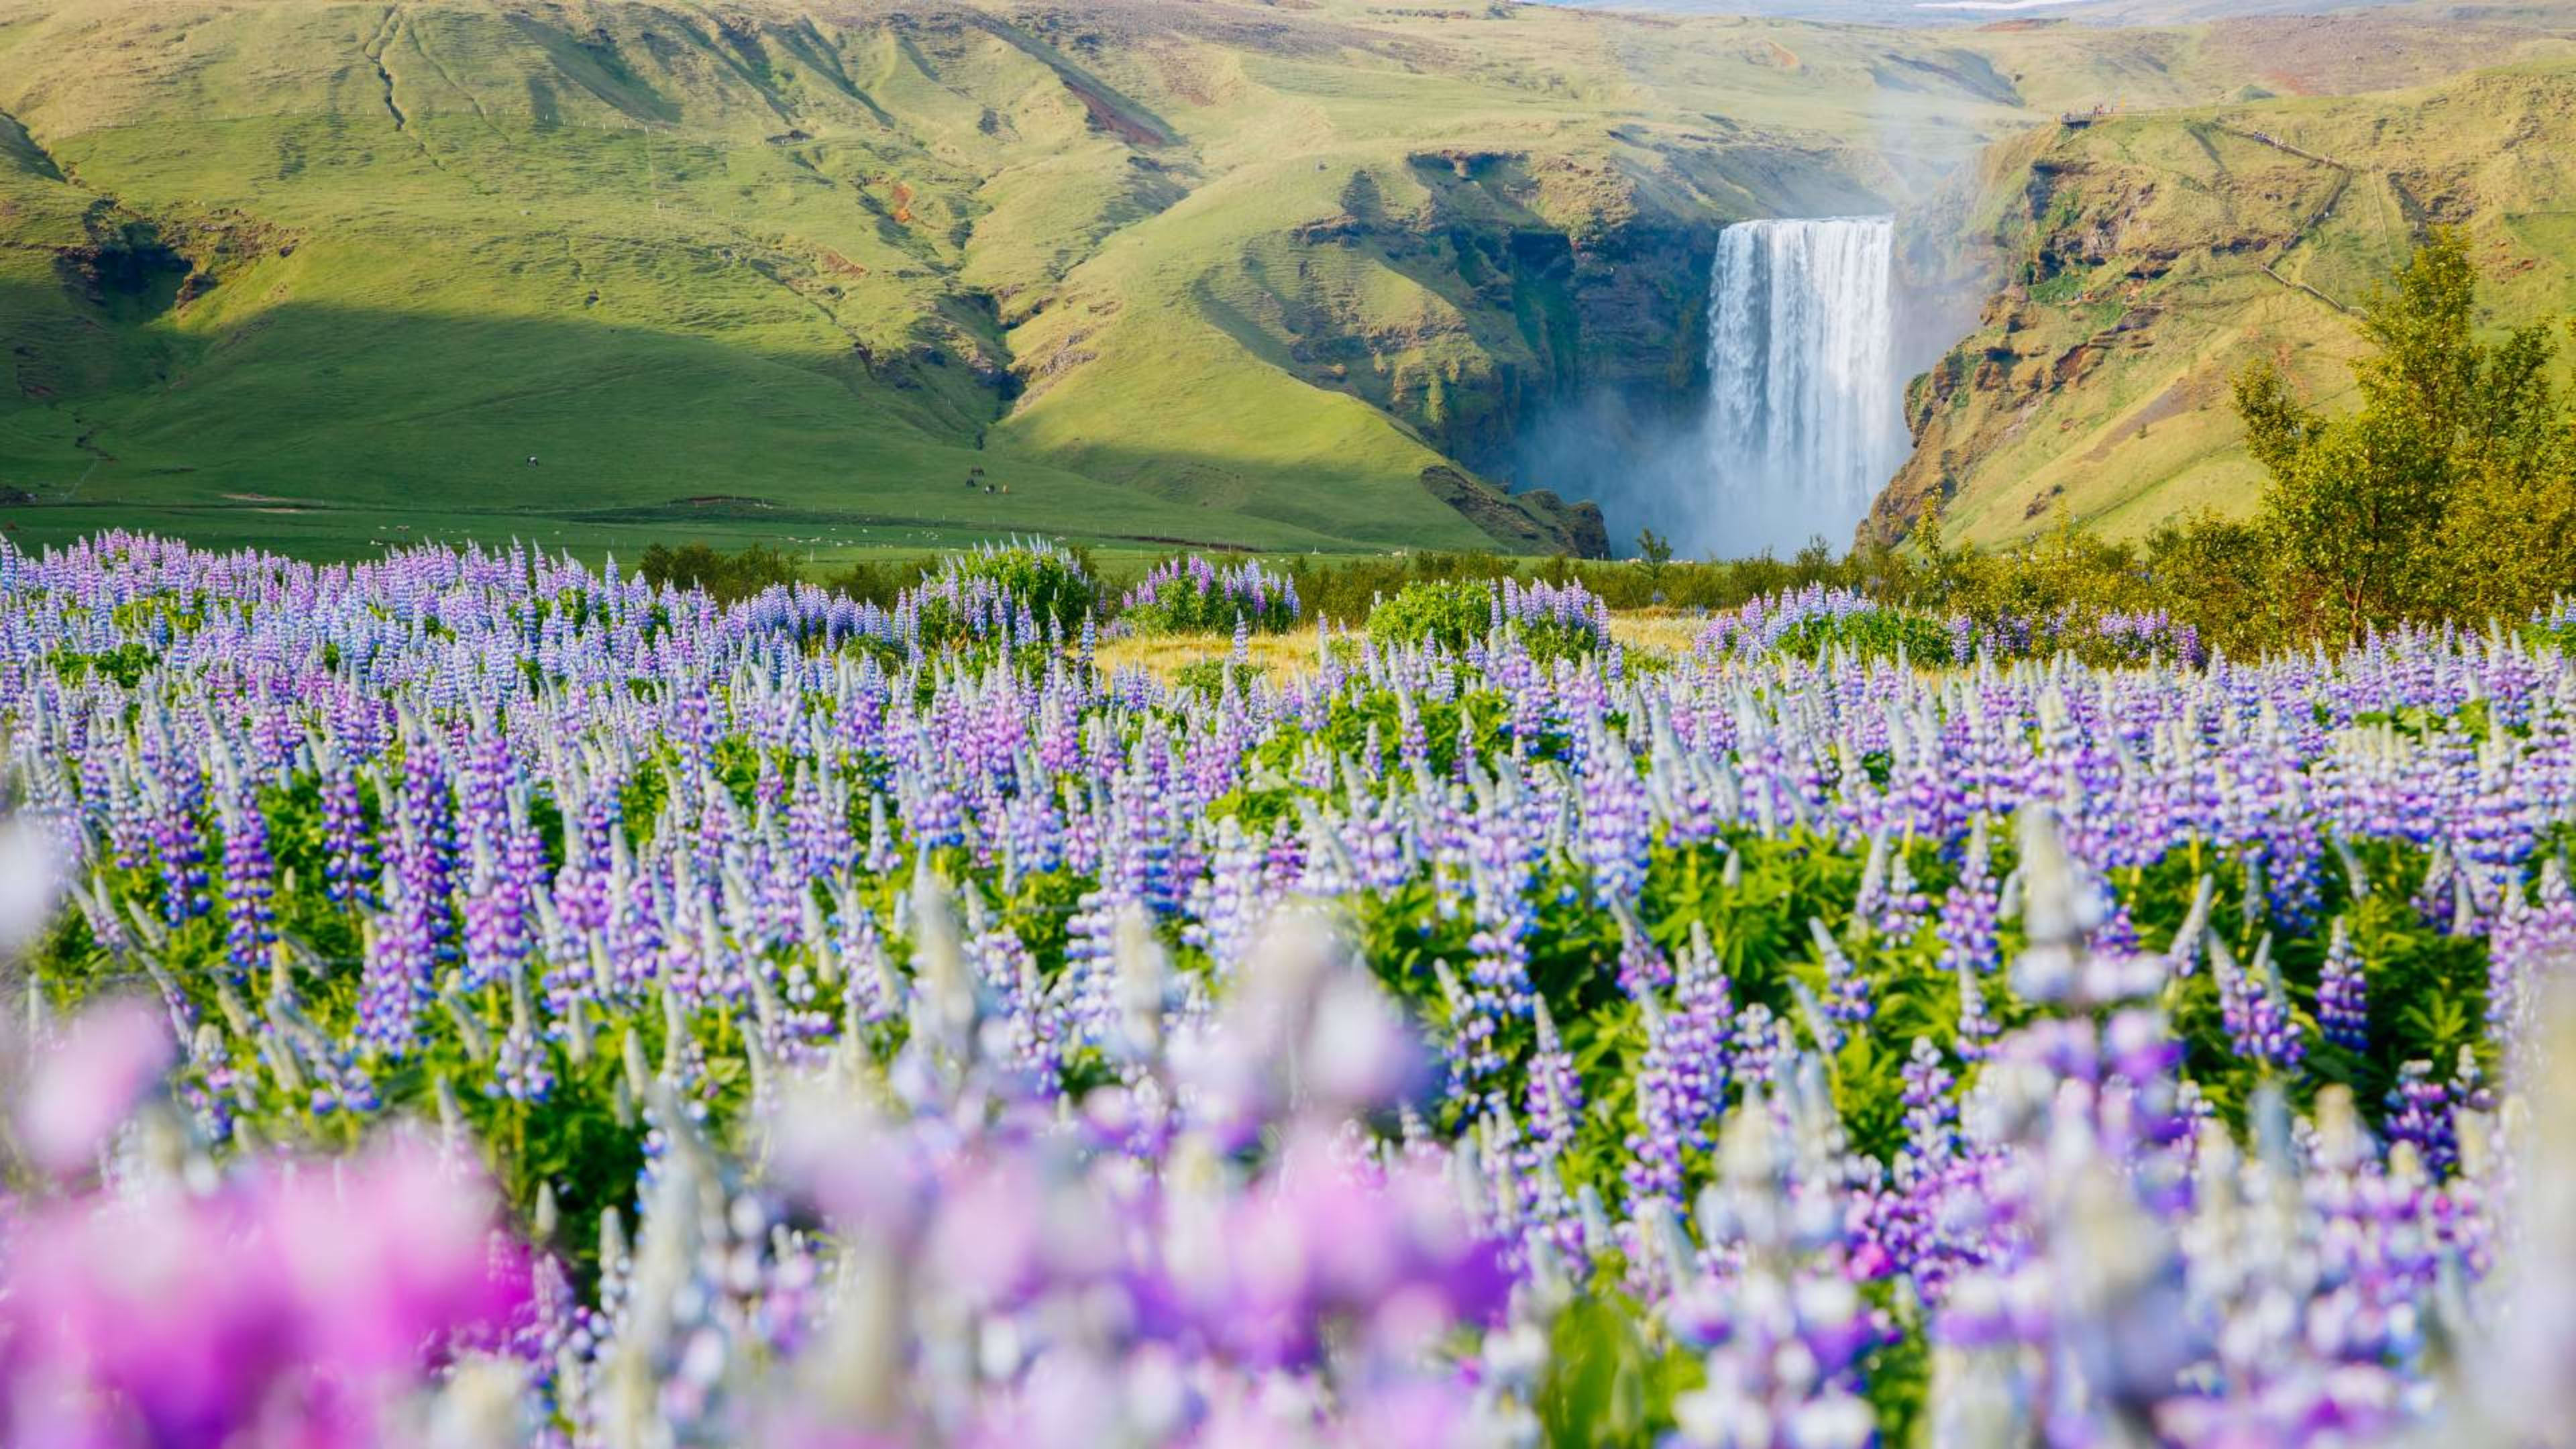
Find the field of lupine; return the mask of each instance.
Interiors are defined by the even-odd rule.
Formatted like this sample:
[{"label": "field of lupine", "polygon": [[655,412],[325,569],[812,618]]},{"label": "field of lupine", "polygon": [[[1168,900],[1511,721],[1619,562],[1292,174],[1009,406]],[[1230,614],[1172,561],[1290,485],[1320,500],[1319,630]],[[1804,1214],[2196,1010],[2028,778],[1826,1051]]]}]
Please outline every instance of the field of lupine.
[{"label": "field of lupine", "polygon": [[[2576,806],[2576,675],[2546,629],[2422,633],[2251,664],[2215,659],[2157,617],[1969,626],[1813,592],[1718,616],[1679,658],[1623,650],[1579,587],[1434,585],[1328,624],[1255,565],[1172,564],[1117,601],[1044,545],[954,558],[889,611],[800,587],[726,606],[531,552],[416,551],[331,567],[112,534],[40,559],[0,548],[0,716],[14,811],[0,830],[0,951],[12,955],[0,1233],[0,1442],[36,1445],[1679,1444],[1683,1446],[2552,1444],[2576,1421],[2576,1040],[2554,1049],[2576,913],[2563,852]],[[1095,666],[1102,633],[1230,624],[1310,634],[1311,668],[1155,677]]]}]

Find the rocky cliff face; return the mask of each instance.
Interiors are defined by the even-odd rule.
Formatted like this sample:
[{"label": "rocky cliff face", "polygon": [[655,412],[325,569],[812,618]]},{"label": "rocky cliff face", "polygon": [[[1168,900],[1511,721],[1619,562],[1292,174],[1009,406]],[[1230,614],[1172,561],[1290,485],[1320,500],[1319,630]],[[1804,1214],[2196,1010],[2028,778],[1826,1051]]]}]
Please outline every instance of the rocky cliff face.
[{"label": "rocky cliff face", "polygon": [[[1706,404],[1709,281],[1720,232],[1749,209],[1677,178],[1738,174],[1751,180],[1796,166],[1804,190],[1761,211],[1878,212],[1888,205],[1861,180],[1869,164],[1856,154],[1736,146],[1634,172],[1599,156],[1456,150],[1410,154],[1399,188],[1362,176],[1346,193],[1343,213],[1297,236],[1400,271],[1437,297],[1392,327],[1322,305],[1298,317],[1310,330],[1293,350],[1313,381],[1367,398],[1472,472],[1510,482],[1523,498],[1620,496],[1634,491],[1634,474],[1701,467],[1687,442]],[[1598,547],[1609,546],[1597,508],[1574,526]],[[1694,486],[1700,479],[1675,476],[1669,486]]]},{"label": "rocky cliff face", "polygon": [[[1901,539],[1937,497],[1958,534],[1993,543],[2050,526],[2062,512],[2097,521],[2177,473],[2208,465],[2225,388],[2205,349],[2234,311],[2271,311],[2296,289],[2269,273],[2348,183],[2348,172],[2283,150],[2222,121],[2149,119],[2062,126],[2018,143],[1986,177],[1973,242],[2001,275],[1970,333],[1911,383],[1906,406],[1916,448],[1860,529],[1864,542]],[[2160,425],[2167,434],[2190,433],[2180,457],[2156,447]]]},{"label": "rocky cliff face", "polygon": [[[1632,179],[1602,160],[1514,151],[1444,150],[1412,153],[1397,167],[1359,170],[1342,189],[1338,212],[1295,228],[1258,268],[1271,294],[1261,312],[1302,381],[1364,399],[1455,461],[1441,492],[1483,475],[1512,476],[1527,489],[1508,513],[1549,519],[1544,538],[1533,538],[1489,508],[1466,511],[1506,546],[1601,554],[1608,546],[1598,508],[1570,512],[1546,485],[1560,481],[1511,466],[1530,428],[1590,392],[1611,392],[1649,410],[1692,411],[1703,388],[1707,278],[1723,214],[1704,207],[1664,209]],[[1372,273],[1401,277],[1405,289],[1393,298],[1365,281]]]}]

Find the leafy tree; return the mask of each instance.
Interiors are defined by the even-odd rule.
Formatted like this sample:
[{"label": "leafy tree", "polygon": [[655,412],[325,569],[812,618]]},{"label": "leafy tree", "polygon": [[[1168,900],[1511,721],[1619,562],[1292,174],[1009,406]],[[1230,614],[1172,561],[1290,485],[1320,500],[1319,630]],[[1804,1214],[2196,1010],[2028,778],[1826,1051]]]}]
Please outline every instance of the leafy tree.
[{"label": "leafy tree", "polygon": [[1673,556],[1673,549],[1668,539],[1648,527],[1641,529],[1637,540],[1638,558],[1647,577],[1648,591],[1651,599],[1660,602],[1663,596],[1662,583],[1663,575]]},{"label": "leafy tree", "polygon": [[2450,490],[2443,454],[2418,417],[2399,409],[2370,406],[2350,417],[2321,422],[2288,400],[2278,375],[2259,369],[2238,380],[2239,409],[2252,435],[2265,426],[2281,429],[2255,446],[2256,455],[2278,457],[2264,501],[2264,525],[2280,574],[2282,595],[2295,620],[2352,635],[2429,611],[2439,603],[2436,561]]},{"label": "leafy tree", "polygon": [[703,588],[721,604],[751,597],[774,585],[792,583],[802,576],[795,562],[775,547],[754,544],[733,555],[724,553],[701,541],[683,545],[655,544],[646,549],[637,567],[644,579],[658,585]]},{"label": "leafy tree", "polygon": [[2536,324],[2515,331],[2492,351],[2481,386],[2471,400],[2470,448],[2449,517],[2447,545],[2457,581],[2454,604],[2472,617],[2519,616],[2533,611],[2576,582],[2576,416],[2561,411],[2548,371],[2555,346],[2545,326]]},{"label": "leafy tree", "polygon": [[2205,643],[2238,656],[2256,655],[2280,638],[2272,604],[2270,558],[2259,523],[2228,518],[2206,509],[2160,527],[2145,541],[2145,574],[2157,601],[2172,609],[2176,617],[2196,628]]},{"label": "leafy tree", "polygon": [[2273,556],[2275,604],[2291,629],[2357,634],[2411,617],[2526,613],[2576,577],[2576,452],[2549,373],[2554,347],[2546,324],[2528,325],[2490,343],[2476,333],[2476,273],[2460,234],[2436,230],[2395,279],[2369,300],[2360,329],[2373,350],[2354,367],[2363,406],[2350,415],[2328,418],[2300,403],[2275,365],[2260,361],[2238,376],[2233,391],[2250,452],[2270,473],[2259,529]]}]

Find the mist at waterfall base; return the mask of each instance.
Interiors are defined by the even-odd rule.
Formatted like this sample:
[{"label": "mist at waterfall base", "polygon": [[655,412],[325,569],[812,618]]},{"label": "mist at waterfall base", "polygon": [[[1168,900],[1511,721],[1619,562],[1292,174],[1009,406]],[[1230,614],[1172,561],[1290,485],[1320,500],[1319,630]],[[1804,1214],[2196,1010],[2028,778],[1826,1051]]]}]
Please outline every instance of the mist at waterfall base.
[{"label": "mist at waterfall base", "polygon": [[1906,458],[1909,442],[1903,418],[1892,220],[1869,217],[1746,222],[1722,231],[1711,271],[1704,396],[1688,415],[1606,391],[1581,398],[1525,434],[1512,470],[1519,479],[1601,504],[1615,547],[1631,553],[1640,528],[1652,528],[1682,557],[1745,557],[1766,551],[1787,555],[1818,539],[1840,554],[1877,494]]}]

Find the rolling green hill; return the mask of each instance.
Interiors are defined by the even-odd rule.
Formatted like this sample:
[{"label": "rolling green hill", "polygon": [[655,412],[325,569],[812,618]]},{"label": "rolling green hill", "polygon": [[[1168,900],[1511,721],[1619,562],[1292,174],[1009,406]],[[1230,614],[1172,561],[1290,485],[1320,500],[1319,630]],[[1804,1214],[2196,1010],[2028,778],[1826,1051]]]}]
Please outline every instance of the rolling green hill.
[{"label": "rolling green hill", "polygon": [[2401,85],[2562,44],[2529,30],[2425,29],[2389,60],[2318,46],[2286,74],[2275,38],[2231,24],[2122,30],[2035,21],[1926,29],[1346,0],[633,0],[0,0],[0,525],[31,541],[117,524],[332,553],[420,536],[524,536],[592,549],[667,537],[784,541],[819,552],[1036,530],[1101,541],[1337,550],[1406,546],[1601,551],[1602,518],[1505,466],[1530,421],[1602,392],[1687,409],[1701,388],[1707,265],[1719,227],[1744,216],[1888,210],[1936,197],[1956,166],[2068,108],[2209,106],[2246,93]]},{"label": "rolling green hill", "polygon": [[[1281,548],[1411,545],[1599,549],[1598,514],[1503,493],[1456,462],[1538,396],[1607,377],[1686,386],[1708,244],[1722,220],[1772,211],[1873,206],[2020,113],[1984,60],[1934,44],[1792,26],[1685,25],[1511,8],[1452,14],[1346,5],[780,6],[437,0],[406,4],[6,1],[0,7],[0,308],[15,378],[0,390],[0,478],[22,532],[134,523],[324,547],[462,531],[615,542],[663,531],[861,543],[1018,529]],[[1891,150],[1872,131],[1901,121],[1922,139]]]},{"label": "rolling green hill", "polygon": [[2517,323],[2576,308],[2576,68],[2560,63],[2489,70],[2420,89],[2364,97],[2290,98],[2049,128],[1997,150],[1974,188],[1968,231],[1992,243],[2008,280],[1974,332],[1915,385],[1910,398],[1919,447],[1862,532],[1882,538],[1901,535],[1937,490],[1952,534],[1985,543],[2028,536],[2066,517],[2120,536],[2138,536],[2173,514],[2204,506],[2239,515],[2253,508],[2261,482],[2229,403],[2229,378],[2258,355],[2276,359],[2313,402],[2331,408],[2347,397],[2356,339],[2351,313],[2434,223],[2467,228],[2496,320]]}]

